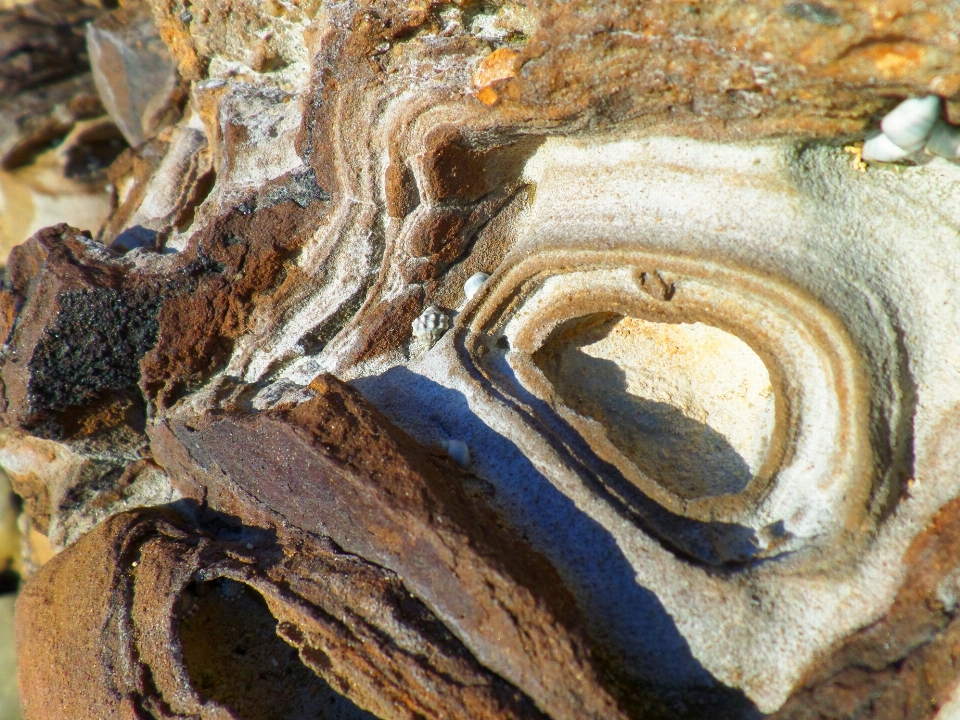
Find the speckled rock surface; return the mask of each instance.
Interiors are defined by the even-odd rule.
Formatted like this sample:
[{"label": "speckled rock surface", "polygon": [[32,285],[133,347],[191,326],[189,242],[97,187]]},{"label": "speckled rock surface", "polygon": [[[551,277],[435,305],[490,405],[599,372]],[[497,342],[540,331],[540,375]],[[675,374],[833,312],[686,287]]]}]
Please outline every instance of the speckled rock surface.
[{"label": "speckled rock surface", "polygon": [[[900,166],[863,162],[858,150],[886,113],[906,97],[940,95],[946,117],[956,123],[960,90],[960,18],[950,3],[457,2],[147,2],[177,71],[174,110],[156,123],[107,102],[119,127],[137,115],[143,136],[110,167],[111,213],[102,227],[42,229],[11,256],[0,301],[2,408],[0,463],[24,499],[27,521],[56,554],[26,585],[17,610],[25,716],[264,718],[314,716],[329,704],[333,717],[933,718],[957,704],[957,519],[960,418],[960,165],[921,153]],[[130,26],[131,3],[97,27]]]}]

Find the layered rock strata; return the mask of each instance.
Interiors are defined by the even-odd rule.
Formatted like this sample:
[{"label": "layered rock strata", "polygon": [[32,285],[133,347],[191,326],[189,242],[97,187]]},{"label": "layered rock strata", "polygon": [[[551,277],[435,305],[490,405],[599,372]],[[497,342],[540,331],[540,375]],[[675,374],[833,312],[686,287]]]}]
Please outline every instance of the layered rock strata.
[{"label": "layered rock strata", "polygon": [[87,32],[100,59],[158,31],[177,67],[174,75],[144,56],[131,67],[158,71],[157,93],[130,93],[131,75],[99,69],[96,82],[117,125],[135,146],[109,168],[115,202],[103,228],[47,227],[11,254],[1,298],[3,424],[0,462],[23,498],[28,519],[57,553],[25,586],[17,614],[26,718],[79,717],[633,717],[932,718],[956,697],[957,515],[960,397],[957,164],[920,154],[904,166],[862,163],[857,146],[904,97],[937,95],[954,124],[960,91],[960,22],[949,4],[826,4],[254,2],[154,1],[123,7]]}]

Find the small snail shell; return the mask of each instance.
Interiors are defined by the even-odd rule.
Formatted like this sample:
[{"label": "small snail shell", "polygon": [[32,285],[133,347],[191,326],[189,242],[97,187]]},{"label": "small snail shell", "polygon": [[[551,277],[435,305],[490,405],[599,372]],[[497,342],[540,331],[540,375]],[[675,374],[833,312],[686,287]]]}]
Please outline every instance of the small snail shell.
[{"label": "small snail shell", "polygon": [[881,129],[893,144],[910,153],[920,149],[928,138],[941,114],[941,100],[936,94],[920,98],[912,98],[902,102],[881,120]]},{"label": "small snail shell", "polygon": [[491,276],[486,273],[479,272],[472,275],[464,284],[463,289],[466,300],[470,300],[476,293],[483,284]]},{"label": "small snail shell", "polygon": [[882,133],[865,141],[861,154],[862,160],[877,162],[895,162],[903,159],[910,155],[911,153],[892,142],[885,134]]},{"label": "small snail shell", "polygon": [[927,151],[935,155],[949,159],[956,159],[960,158],[960,126],[951,125],[940,118],[935,125],[928,142],[926,146]]},{"label": "small snail shell", "polygon": [[465,469],[469,467],[472,461],[468,446],[464,442],[457,440],[441,440],[441,446],[454,461],[459,466]]},{"label": "small snail shell", "polygon": [[412,323],[413,335],[422,342],[431,347],[438,341],[450,326],[449,318],[436,306],[431,306],[426,308],[420,316]]}]

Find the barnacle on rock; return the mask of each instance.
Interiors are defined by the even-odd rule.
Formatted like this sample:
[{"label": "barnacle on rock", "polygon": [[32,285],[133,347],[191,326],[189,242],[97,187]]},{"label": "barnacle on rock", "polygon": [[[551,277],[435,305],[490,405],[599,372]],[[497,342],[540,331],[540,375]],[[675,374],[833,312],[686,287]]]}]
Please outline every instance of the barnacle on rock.
[{"label": "barnacle on rock", "polygon": [[920,149],[930,134],[941,112],[942,103],[938,96],[932,95],[921,98],[911,98],[904,101],[884,117],[881,123],[881,128],[884,134],[895,144],[908,152],[913,152]]}]

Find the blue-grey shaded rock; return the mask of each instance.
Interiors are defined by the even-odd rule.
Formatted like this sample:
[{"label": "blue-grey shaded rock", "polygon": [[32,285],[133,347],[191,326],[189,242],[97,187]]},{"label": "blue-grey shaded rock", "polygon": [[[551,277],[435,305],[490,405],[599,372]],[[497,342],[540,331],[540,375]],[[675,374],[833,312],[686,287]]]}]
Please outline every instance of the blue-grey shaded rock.
[{"label": "blue-grey shaded rock", "polygon": [[140,145],[169,123],[176,120],[179,113],[177,108],[181,100],[179,77],[174,64],[147,9],[133,3],[115,11],[88,26],[87,33],[87,44],[94,81],[105,107],[131,146]]}]

